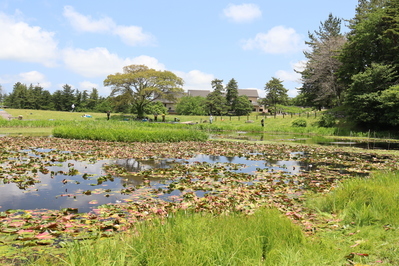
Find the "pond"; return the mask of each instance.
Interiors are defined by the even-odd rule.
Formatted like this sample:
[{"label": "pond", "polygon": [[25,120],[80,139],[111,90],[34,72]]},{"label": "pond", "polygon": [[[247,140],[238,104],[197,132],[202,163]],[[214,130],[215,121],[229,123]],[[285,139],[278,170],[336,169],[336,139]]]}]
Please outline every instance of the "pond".
[{"label": "pond", "polygon": [[[167,190],[172,181],[151,173],[151,169],[165,169],[172,168],[177,165],[208,164],[221,166],[220,171],[229,171],[248,174],[254,174],[259,171],[268,171],[281,172],[290,175],[294,175],[308,169],[308,165],[295,160],[285,161],[259,161],[249,160],[243,157],[233,157],[202,155],[186,160],[156,160],[140,161],[132,159],[116,160],[83,161],[67,160],[62,162],[58,161],[48,162],[46,167],[39,167],[42,154],[51,152],[51,150],[36,149],[34,150],[25,150],[14,153],[14,157],[10,157],[8,161],[0,164],[0,195],[0,211],[11,209],[51,209],[58,210],[66,208],[74,209],[78,212],[89,212],[95,207],[102,204],[126,202],[149,196],[156,196],[166,200],[181,195],[181,191],[177,189],[169,189],[168,193],[157,193],[157,190]],[[122,178],[117,175],[118,169],[125,173]],[[203,196],[205,191],[198,190],[196,195]],[[150,171],[150,174],[139,174],[137,173]],[[300,153],[293,156],[301,156]]]},{"label": "pond", "polygon": [[365,149],[399,150],[399,141],[386,140],[382,139],[358,140],[344,140],[337,138],[327,138],[322,136],[306,135],[297,134],[271,133],[261,133],[239,132],[221,132],[223,133],[211,134],[210,138],[215,139],[225,139],[223,138],[233,139],[253,141],[263,141],[286,142],[290,142],[304,144],[315,144],[332,146],[343,147],[353,147]]}]

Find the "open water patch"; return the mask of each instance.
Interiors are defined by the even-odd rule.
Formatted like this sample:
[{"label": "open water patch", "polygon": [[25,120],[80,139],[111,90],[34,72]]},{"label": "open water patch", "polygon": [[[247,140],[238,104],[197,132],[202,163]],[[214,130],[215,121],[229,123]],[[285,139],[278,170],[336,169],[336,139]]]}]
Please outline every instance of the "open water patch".
[{"label": "open water patch", "polygon": [[[98,205],[119,203],[139,200],[151,196],[167,200],[174,196],[178,197],[182,195],[182,190],[174,189],[165,194],[156,191],[167,191],[171,183],[183,176],[179,176],[174,179],[168,177],[169,172],[164,175],[158,175],[164,169],[173,172],[173,168],[177,166],[182,167],[189,165],[196,165],[210,167],[207,171],[219,174],[227,171],[247,175],[253,175],[260,171],[279,172],[289,175],[295,175],[306,169],[307,165],[297,160],[281,161],[250,160],[244,157],[232,157],[205,155],[201,154],[187,160],[175,159],[149,160],[122,159],[114,160],[89,160],[85,161],[67,160],[60,160],[63,152],[56,152],[50,149],[33,149],[10,152],[7,162],[0,162],[0,211],[11,209],[50,209],[54,210],[67,209],[75,209],[80,212],[89,212]],[[198,196],[204,195],[204,191],[198,189]]]}]

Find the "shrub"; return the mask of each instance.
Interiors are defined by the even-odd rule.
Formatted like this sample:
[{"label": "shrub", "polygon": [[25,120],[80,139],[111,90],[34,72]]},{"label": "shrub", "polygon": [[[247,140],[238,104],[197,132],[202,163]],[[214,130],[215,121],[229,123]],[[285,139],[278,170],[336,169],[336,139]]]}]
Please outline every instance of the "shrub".
[{"label": "shrub", "polygon": [[336,124],[336,119],[334,115],[328,113],[324,113],[321,117],[317,123],[318,123],[318,126],[323,127],[334,127]]},{"label": "shrub", "polygon": [[293,121],[292,124],[293,127],[306,127],[307,125],[307,121],[304,119],[297,119]]}]

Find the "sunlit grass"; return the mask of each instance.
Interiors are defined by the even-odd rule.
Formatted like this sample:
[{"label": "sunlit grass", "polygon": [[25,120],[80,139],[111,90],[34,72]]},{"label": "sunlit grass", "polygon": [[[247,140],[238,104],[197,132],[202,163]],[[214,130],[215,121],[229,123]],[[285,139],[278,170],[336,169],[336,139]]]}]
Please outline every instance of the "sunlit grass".
[{"label": "sunlit grass", "polygon": [[305,243],[305,239],[299,227],[293,224],[276,210],[263,209],[252,216],[237,215],[221,216],[216,217],[210,214],[191,214],[182,212],[175,214],[164,220],[154,220],[138,224],[136,230],[113,239],[100,240],[93,242],[76,242],[68,249],[65,261],[68,265],[281,265],[286,260],[285,255],[288,250],[297,249]]},{"label": "sunlit grass", "polygon": [[99,140],[123,142],[167,142],[190,141],[203,141],[207,140],[208,136],[207,134],[201,131],[190,128],[184,125],[184,127],[174,128],[157,127],[157,128],[148,127],[139,122],[131,123],[122,123],[118,122],[110,123],[107,122],[89,123],[78,122],[72,125],[57,126],[53,131],[53,136],[63,138],[78,139]]},{"label": "sunlit grass", "polygon": [[[81,121],[97,119],[106,119],[106,113],[87,112],[69,112],[42,110],[20,109],[3,109],[14,117],[17,117],[22,114],[23,120],[81,120]],[[84,117],[82,116],[86,114],[93,116],[90,118]]]},{"label": "sunlit grass", "polygon": [[366,225],[383,224],[390,224],[399,226],[399,173],[395,172],[388,172],[387,171],[374,173],[370,178],[357,178],[343,182],[330,194],[317,199],[313,204],[322,212],[329,213],[334,213],[340,217],[346,224]]}]

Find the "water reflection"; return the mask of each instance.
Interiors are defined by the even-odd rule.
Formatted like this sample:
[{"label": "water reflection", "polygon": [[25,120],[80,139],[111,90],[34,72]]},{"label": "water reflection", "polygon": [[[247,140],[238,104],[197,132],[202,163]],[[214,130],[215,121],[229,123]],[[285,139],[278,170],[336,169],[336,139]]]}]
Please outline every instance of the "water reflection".
[{"label": "water reflection", "polygon": [[[0,191],[0,211],[11,209],[50,209],[77,208],[79,212],[89,212],[93,207],[104,204],[122,202],[145,196],[149,191],[159,188],[164,188],[171,182],[162,178],[155,178],[150,175],[145,178],[149,183],[145,185],[143,176],[133,174],[155,168],[170,168],[177,163],[194,164],[192,163],[231,164],[243,165],[240,167],[230,167],[229,171],[253,174],[260,169],[268,171],[280,171],[289,174],[297,174],[306,167],[297,160],[283,161],[254,161],[241,157],[210,156],[202,154],[188,160],[154,160],[144,161],[131,159],[117,160],[102,160],[93,162],[68,160],[64,162],[54,162],[45,167],[45,171],[34,171],[26,169],[20,176],[22,181],[24,175],[32,175],[37,182],[21,189],[17,188],[24,182],[10,182],[9,172],[3,173],[11,165],[18,165],[39,160],[36,151],[25,150],[15,154],[14,158],[9,158],[10,164],[6,163],[0,164]],[[115,164],[126,169],[131,175],[122,178],[107,173],[104,167]],[[180,195],[181,191],[173,191],[167,197]],[[51,153],[51,150],[40,150],[40,153]],[[123,193],[128,189],[134,194]]]}]

